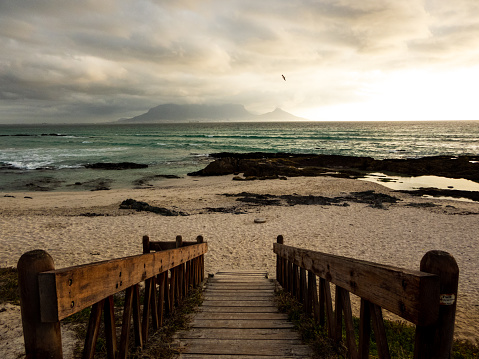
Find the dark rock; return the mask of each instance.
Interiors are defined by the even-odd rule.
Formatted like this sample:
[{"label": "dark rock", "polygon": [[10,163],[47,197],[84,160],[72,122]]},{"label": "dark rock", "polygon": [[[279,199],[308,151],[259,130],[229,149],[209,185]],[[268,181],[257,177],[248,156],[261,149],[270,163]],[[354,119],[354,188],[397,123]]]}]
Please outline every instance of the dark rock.
[{"label": "dark rock", "polygon": [[10,164],[0,163],[0,170],[18,170],[18,171],[22,169],[17,167],[16,167]]},{"label": "dark rock", "polygon": [[257,194],[246,192],[242,192],[238,194],[225,194],[226,196],[239,197],[235,200],[242,202],[258,205],[274,205],[278,206],[281,205],[281,200],[277,196],[266,194]]},{"label": "dark rock", "polygon": [[173,175],[165,175],[159,174],[161,175],[156,175],[153,177],[159,178],[174,179],[178,179],[182,178],[181,176]]},{"label": "dark rock", "polygon": [[35,171],[50,171],[58,169],[52,166],[44,166],[46,167],[41,167],[35,168]]},{"label": "dark rock", "polygon": [[205,210],[211,213],[222,213],[241,214],[246,214],[247,212],[241,210],[236,207],[222,207],[214,208],[209,207],[205,208]]},{"label": "dark rock", "polygon": [[137,211],[146,211],[156,213],[165,216],[187,216],[188,214],[183,212],[179,212],[171,210],[165,208],[152,206],[145,202],[137,201],[133,199],[127,199],[120,204],[120,209],[134,209]]},{"label": "dark rock", "polygon": [[349,195],[342,197],[331,197],[315,196],[311,195],[307,196],[297,195],[299,194],[277,196],[268,194],[257,194],[246,192],[235,194],[224,194],[225,196],[232,197],[237,197],[237,201],[257,205],[289,206],[300,205],[325,205],[349,206],[347,201],[359,203],[366,203],[375,208],[385,209],[384,203],[396,203],[400,200],[395,197],[380,193],[376,193],[373,191],[365,191],[363,192],[354,192]]},{"label": "dark rock", "polygon": [[407,193],[414,196],[424,196],[426,195],[436,197],[443,197],[462,198],[466,198],[475,201],[479,201],[479,191],[474,191],[454,190],[448,189],[426,188],[421,188],[417,190],[401,190],[397,192]]},{"label": "dark rock", "polygon": [[110,190],[111,188],[107,186],[101,185],[98,186],[90,190],[91,191],[103,191]]},{"label": "dark rock", "polygon": [[405,205],[408,207],[423,208],[427,208],[436,207],[439,205],[430,202],[422,203],[414,203],[412,202]]},{"label": "dark rock", "polygon": [[400,200],[398,198],[384,194],[380,193],[376,193],[375,191],[371,190],[370,191],[356,192],[351,193],[351,195],[346,197],[348,200],[359,203],[365,203],[370,205],[370,207],[380,209],[388,209],[384,205],[384,203],[396,203]]},{"label": "dark rock", "polygon": [[324,175],[356,178],[362,176],[360,172],[372,172],[383,171],[412,176],[429,175],[442,176],[452,178],[463,178],[479,182],[479,156],[461,156],[457,157],[445,156],[437,156],[412,159],[390,159],[378,160],[368,157],[357,157],[349,156],[279,153],[256,153],[218,153],[209,155],[216,159],[200,171],[187,174],[191,176],[210,176],[243,173],[245,177],[268,178],[277,178],[277,176],[320,176]]},{"label": "dark rock", "polygon": [[101,163],[87,164],[86,163],[85,168],[93,169],[114,170],[139,169],[144,168],[148,168],[148,165],[144,164],[140,164],[129,162],[122,162],[120,163]]},{"label": "dark rock", "polygon": [[163,175],[159,175],[145,176],[134,181],[133,180],[133,185],[140,187],[150,187],[152,186],[149,182],[159,178],[172,179],[177,179],[182,178],[176,175]]},{"label": "dark rock", "polygon": [[202,170],[187,174],[191,176],[208,176],[223,175],[237,173],[243,173],[245,177],[260,179],[276,179],[282,177],[333,175],[344,177],[358,176],[357,172],[352,173],[342,172],[331,172],[332,167],[342,169],[356,168],[361,169],[368,165],[369,161],[375,161],[371,158],[363,157],[340,156],[328,155],[303,155],[284,153],[259,153],[243,154],[222,153],[210,155],[218,159],[209,164]]},{"label": "dark rock", "polygon": [[338,203],[343,199],[340,198],[331,198],[320,196],[315,196],[311,195],[307,196],[291,195],[283,195],[279,198],[286,200],[287,204],[292,206],[297,205],[330,205]]},{"label": "dark rock", "polygon": [[96,178],[98,179],[94,179],[84,182],[76,182],[73,184],[68,184],[67,186],[71,187],[72,186],[79,187],[79,186],[83,187],[83,188],[91,191],[110,190],[111,186],[112,180],[107,178]]},{"label": "dark rock", "polygon": [[237,171],[238,165],[238,160],[234,158],[226,157],[228,158],[222,158],[212,162],[208,164],[206,168],[202,170],[190,173],[187,174],[190,176],[212,176],[232,174],[241,171]]},{"label": "dark rock", "polygon": [[359,203],[365,203],[374,204],[378,202],[383,203],[397,203],[400,199],[386,194],[376,193],[374,190],[359,192],[351,192],[351,196],[345,197]]},{"label": "dark rock", "polygon": [[479,161],[479,156],[461,156],[457,157],[445,156],[434,156],[414,159],[389,159],[380,161],[376,161],[370,166],[369,170],[376,171],[386,171],[404,174],[412,176],[430,175],[441,176],[452,178],[463,178],[479,182],[479,165],[473,161]]},{"label": "dark rock", "polygon": [[[21,134],[5,135],[0,135],[0,137],[35,137],[39,135],[34,134],[25,134],[19,133]],[[39,136],[67,136],[64,134],[50,133],[52,134],[42,134]]]}]

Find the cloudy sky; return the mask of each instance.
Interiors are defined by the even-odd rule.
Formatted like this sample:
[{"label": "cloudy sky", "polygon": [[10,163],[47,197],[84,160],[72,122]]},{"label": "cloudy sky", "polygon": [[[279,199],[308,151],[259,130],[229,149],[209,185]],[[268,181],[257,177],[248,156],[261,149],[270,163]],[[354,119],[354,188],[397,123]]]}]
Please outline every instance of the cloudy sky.
[{"label": "cloudy sky", "polygon": [[287,0],[170,0],[93,0],[89,1],[41,0],[0,0],[0,123],[41,122],[105,122],[138,115],[157,105],[167,103],[240,103],[253,113],[270,112],[277,107],[312,120],[479,120],[476,102],[479,91],[479,0]]}]

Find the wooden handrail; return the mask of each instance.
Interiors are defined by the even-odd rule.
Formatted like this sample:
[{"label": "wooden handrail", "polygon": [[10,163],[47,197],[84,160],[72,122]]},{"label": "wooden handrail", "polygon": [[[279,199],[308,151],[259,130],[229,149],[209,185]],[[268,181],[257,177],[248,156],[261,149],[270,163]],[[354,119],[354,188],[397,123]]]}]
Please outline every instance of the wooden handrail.
[{"label": "wooden handrail", "polygon": [[[337,341],[341,341],[343,320],[346,327],[346,344],[352,358],[367,358],[369,351],[369,341],[371,330],[375,332],[376,341],[380,358],[389,358],[389,351],[382,316],[382,309],[388,310],[416,325],[415,358],[448,358],[452,348],[459,270],[453,257],[446,252],[432,251],[426,253],[421,262],[420,271],[410,270],[283,245],[285,239],[279,235],[272,249],[277,255],[276,277],[281,286],[302,302],[307,313],[311,314],[320,325],[327,327],[330,337]],[[359,341],[359,348],[356,344],[349,293],[353,293],[361,298]],[[329,283],[336,285],[334,311]]]},{"label": "wooden handrail", "polygon": [[439,309],[439,301],[434,299],[439,298],[439,276],[418,271],[403,269],[360,260],[292,247],[275,243],[273,249],[276,254],[301,268],[311,272],[333,284],[337,285],[356,295],[398,315],[414,324],[427,325],[432,323],[436,320]]},{"label": "wooden handrail", "polygon": [[138,255],[99,262],[39,273],[41,312],[42,322],[52,322],[61,320],[107,297],[154,276],[206,253],[208,244],[202,243],[194,246],[182,247],[177,249]]},{"label": "wooden handrail", "polygon": [[[170,312],[175,304],[175,300],[168,302],[168,297],[175,298],[171,292],[178,292],[178,282],[174,278],[181,273],[181,277],[190,279],[181,282],[182,287],[181,296],[185,295],[190,286],[195,288],[204,277],[204,256],[208,248],[207,243],[203,243],[203,237],[199,236],[196,242],[183,246],[181,242],[175,241],[175,249],[160,251],[127,257],[55,270],[51,256],[47,252],[40,250],[31,251],[23,254],[18,263],[20,295],[26,354],[28,358],[62,358],[60,320],[91,306],[92,308],[83,357],[92,359],[102,313],[105,312],[105,325],[108,354],[108,358],[126,358],[131,314],[133,318],[136,345],[142,347],[147,337],[148,323],[152,314],[154,329],[158,329],[158,317],[163,315],[163,309],[167,302]],[[117,348],[114,322],[113,295],[126,289],[120,347]],[[145,301],[143,307],[143,322],[141,326],[138,284],[145,281]],[[171,270],[171,280],[167,275]]]}]

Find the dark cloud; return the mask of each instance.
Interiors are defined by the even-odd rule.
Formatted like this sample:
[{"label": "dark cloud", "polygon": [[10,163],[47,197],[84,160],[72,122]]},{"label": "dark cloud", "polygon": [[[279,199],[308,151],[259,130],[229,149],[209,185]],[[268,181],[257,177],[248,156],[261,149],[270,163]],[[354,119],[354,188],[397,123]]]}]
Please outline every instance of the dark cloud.
[{"label": "dark cloud", "polygon": [[[295,113],[308,109],[354,103],[366,100],[375,93],[365,89],[381,87],[388,81],[395,82],[401,72],[422,71],[449,74],[477,66],[479,18],[479,4],[474,0],[458,0],[453,3],[445,0],[364,0],[337,0],[259,1],[247,0],[221,1],[217,0],[195,1],[114,0],[96,1],[21,1],[3,0],[0,4],[0,121],[24,121],[26,114],[46,114],[42,118],[68,120],[69,112],[75,121],[106,121],[128,116],[165,102],[189,103],[222,102],[243,103],[247,108],[268,111],[278,106]],[[287,82],[280,81],[283,73],[287,76]]]}]

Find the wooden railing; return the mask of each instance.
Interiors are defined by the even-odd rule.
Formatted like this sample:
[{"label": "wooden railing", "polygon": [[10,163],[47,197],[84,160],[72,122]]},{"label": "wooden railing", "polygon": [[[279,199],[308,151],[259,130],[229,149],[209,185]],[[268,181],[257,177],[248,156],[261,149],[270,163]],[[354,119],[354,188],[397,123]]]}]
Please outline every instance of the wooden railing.
[{"label": "wooden railing", "polygon": [[[319,324],[326,327],[330,338],[337,342],[342,341],[343,321],[346,334],[346,344],[350,358],[368,358],[371,332],[373,329],[378,350],[379,358],[390,358],[389,349],[384,327],[382,309],[387,310],[416,325],[414,358],[451,358],[459,271],[456,260],[446,252],[438,251],[431,251],[425,254],[420,263],[420,271],[409,270],[287,246],[283,244],[284,238],[279,235],[272,249],[277,255],[277,264],[276,277],[281,286],[299,300],[308,314],[312,315]],[[361,298],[359,334],[357,339],[353,324],[350,293]],[[335,285],[334,312],[330,283]]]},{"label": "wooden railing", "polygon": [[[52,257],[44,250],[36,250],[25,253],[19,260],[18,265],[22,320],[27,358],[63,358],[62,349],[60,321],[86,308],[92,306],[82,358],[93,358],[100,328],[101,318],[103,311],[106,345],[108,358],[127,358],[130,330],[132,318],[135,346],[142,348],[147,340],[150,320],[155,331],[162,326],[164,315],[173,311],[190,289],[198,286],[204,280],[204,255],[207,251],[207,244],[203,242],[203,237],[199,236],[195,242],[183,242],[181,236],[177,237],[175,242],[150,242],[149,237],[143,236],[143,254],[55,270]],[[125,291],[120,339],[118,343],[116,333],[113,295],[121,291]],[[145,292],[141,314],[139,286],[140,282],[145,282]]]}]

